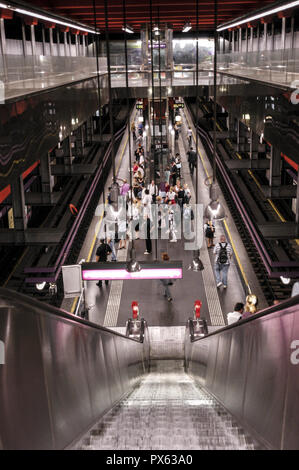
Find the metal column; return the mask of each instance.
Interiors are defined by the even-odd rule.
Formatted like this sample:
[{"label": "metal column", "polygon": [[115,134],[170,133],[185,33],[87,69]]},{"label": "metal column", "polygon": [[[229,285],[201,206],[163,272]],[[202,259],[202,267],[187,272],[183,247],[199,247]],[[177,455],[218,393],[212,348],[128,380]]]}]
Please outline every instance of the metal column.
[{"label": "metal column", "polygon": [[267,24],[265,21],[264,26],[264,39],[263,48],[265,52],[267,49]]},{"label": "metal column", "polygon": [[281,40],[281,49],[283,50],[285,49],[286,37],[286,19],[284,16],[282,19]]},{"label": "metal column", "polygon": [[64,31],[64,55],[65,57],[68,56],[67,51],[67,33],[68,32]]},{"label": "metal column", "polygon": [[271,28],[271,49],[273,52],[275,47],[274,36],[274,32],[275,26],[274,28],[274,23],[272,23]]},{"label": "metal column", "polygon": [[239,32],[239,51],[241,54],[242,50],[242,27],[240,27]]},{"label": "metal column", "polygon": [[51,175],[50,164],[50,153],[48,153],[45,157],[41,158],[40,163],[40,170],[41,184],[41,188],[43,193],[51,193],[53,188],[53,179]]},{"label": "metal column", "polygon": [[35,26],[33,25],[30,26],[31,32],[31,39],[32,55],[35,56],[36,54],[36,49],[35,32]]},{"label": "metal column", "polygon": [[252,130],[250,130],[250,159],[254,160],[258,159],[258,154],[259,138],[257,134]]},{"label": "metal column", "polygon": [[6,38],[5,33],[4,20],[2,17],[0,20],[0,39],[1,55],[4,56],[6,55]]},{"label": "metal column", "polygon": [[253,49],[253,41],[254,29],[252,26],[250,29],[250,50],[252,53]]},{"label": "metal column", "polygon": [[13,217],[14,221],[14,228],[21,231],[26,229],[27,225],[27,220],[25,210],[25,198],[23,181],[22,174],[11,184],[12,198]]},{"label": "metal column", "polygon": [[26,58],[27,54],[27,50],[26,37],[26,33],[24,20],[22,20],[22,42],[23,50],[23,54]]},{"label": "metal column", "polygon": [[50,55],[53,56],[54,54],[53,39],[53,29],[51,28],[49,28],[49,35],[50,51]]},{"label": "metal column", "polygon": [[46,54],[46,48],[45,33],[45,27],[42,23],[42,38],[43,50],[43,54],[41,55],[45,56]]},{"label": "metal column", "polygon": [[280,150],[276,149],[272,145],[271,150],[270,172],[269,185],[272,187],[276,187],[281,185],[281,154]]}]

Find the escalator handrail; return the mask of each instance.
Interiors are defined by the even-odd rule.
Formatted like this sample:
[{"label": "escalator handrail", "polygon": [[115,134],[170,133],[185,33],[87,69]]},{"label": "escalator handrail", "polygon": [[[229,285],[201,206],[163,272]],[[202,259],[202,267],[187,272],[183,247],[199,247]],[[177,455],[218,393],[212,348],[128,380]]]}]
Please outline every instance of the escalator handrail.
[{"label": "escalator handrail", "polygon": [[[249,317],[240,320],[217,330],[212,332],[205,336],[191,339],[191,343],[203,340],[208,337],[209,337],[223,333],[225,331],[239,327],[246,323],[249,323],[255,320],[269,315],[280,311],[292,306],[299,305],[299,295],[297,295],[279,303],[279,304],[268,307],[262,310],[257,313],[253,314]],[[189,323],[186,325],[189,326]]]},{"label": "escalator handrail", "polygon": [[[84,319],[64,310],[43,302],[41,302],[35,299],[18,292],[7,289],[0,286],[0,298],[11,300],[18,303],[24,303],[38,309],[40,314],[44,314],[46,313],[54,315],[68,321],[78,323],[96,330],[104,331],[114,335],[119,336],[138,343],[142,343],[142,341],[135,338],[131,338],[124,335],[118,332],[97,324]],[[13,302],[11,306],[15,305]],[[1,308],[1,301],[0,306]]]}]

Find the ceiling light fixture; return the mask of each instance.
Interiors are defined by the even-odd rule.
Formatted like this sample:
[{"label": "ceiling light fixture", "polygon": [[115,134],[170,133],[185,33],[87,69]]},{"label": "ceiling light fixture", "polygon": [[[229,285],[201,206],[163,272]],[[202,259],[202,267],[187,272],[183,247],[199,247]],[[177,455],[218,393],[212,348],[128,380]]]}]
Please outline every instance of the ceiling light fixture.
[{"label": "ceiling light fixture", "polygon": [[12,6],[14,5],[0,3],[0,8],[2,8],[14,11],[21,14],[32,17],[42,20],[46,21],[53,22],[56,24],[73,28],[93,34],[100,34],[100,32],[87,28],[75,23],[70,23],[66,21],[63,21],[54,16],[47,16],[36,12],[36,11],[32,10],[32,11],[21,8],[16,7],[18,6]]},{"label": "ceiling light fixture", "polygon": [[192,28],[192,26],[190,22],[186,22],[184,26],[183,27],[182,32],[184,33],[189,32]]},{"label": "ceiling light fixture", "polygon": [[130,34],[133,34],[134,33],[134,29],[130,26],[128,25],[124,25],[123,27],[122,25],[122,30]]},{"label": "ceiling light fixture", "polygon": [[280,276],[280,278],[282,282],[284,285],[288,285],[290,283],[291,279],[289,278],[283,277],[285,276]]},{"label": "ceiling light fixture", "polygon": [[253,16],[234,22],[224,26],[220,26],[217,30],[219,32],[226,30],[229,28],[233,28],[237,26],[251,22],[258,19],[263,18],[266,16],[272,15],[285,10],[299,6],[299,0],[297,0],[271,9],[270,10],[261,12]]}]

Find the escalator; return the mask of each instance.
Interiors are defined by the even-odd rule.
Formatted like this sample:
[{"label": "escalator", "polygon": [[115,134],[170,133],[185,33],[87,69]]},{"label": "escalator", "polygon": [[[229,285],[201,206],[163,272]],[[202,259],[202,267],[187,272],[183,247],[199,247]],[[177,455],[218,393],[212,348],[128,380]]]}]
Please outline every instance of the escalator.
[{"label": "escalator", "polygon": [[184,361],[166,360],[151,362],[151,370],[129,396],[114,407],[91,431],[82,441],[77,448],[84,450],[183,450],[251,450],[257,448],[250,437],[246,435],[231,416],[212,396],[203,389],[197,386],[194,379],[184,372]]},{"label": "escalator", "polygon": [[107,329],[15,292],[0,288],[0,340],[5,352],[5,363],[0,366],[0,449],[97,449],[101,450],[150,449],[176,449],[180,450],[211,449],[298,449],[299,415],[299,345],[298,307],[299,296],[267,309],[252,317],[204,336],[199,335],[192,320],[188,321],[183,340],[174,345],[174,338],[166,333],[160,335],[161,343],[150,347],[153,331],[144,320],[128,322],[125,333]]}]

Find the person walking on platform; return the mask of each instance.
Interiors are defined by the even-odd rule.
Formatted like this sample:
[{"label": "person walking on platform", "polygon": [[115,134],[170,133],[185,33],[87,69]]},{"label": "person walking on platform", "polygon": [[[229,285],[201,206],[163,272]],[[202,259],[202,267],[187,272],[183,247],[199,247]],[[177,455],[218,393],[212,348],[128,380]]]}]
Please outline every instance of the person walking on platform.
[{"label": "person walking on platform", "polygon": [[194,169],[196,166],[196,153],[191,146],[190,151],[187,152],[188,158],[189,167],[191,176],[193,176],[194,170]]},{"label": "person walking on platform", "polygon": [[[97,249],[96,254],[96,262],[107,262],[107,259],[108,255],[112,253],[112,249],[111,248],[105,241],[105,239],[101,239],[100,242],[100,244]],[[97,284],[96,285],[101,288],[102,286],[102,280],[99,280]],[[108,285],[109,281],[107,280],[105,280],[105,284]]]},{"label": "person walking on platform", "polygon": [[243,317],[242,315],[244,311],[244,304],[240,302],[238,304],[237,302],[234,308],[234,311],[227,314],[227,318],[228,324],[229,325],[236,322],[241,320]]},{"label": "person walking on platform", "polygon": [[[167,297],[168,302],[170,302],[173,300],[171,296],[171,293],[169,287],[171,285],[173,285],[173,281],[169,279],[160,279],[160,281],[164,289],[164,297]],[[162,261],[166,262],[170,260],[169,255],[166,253],[162,253]]]},{"label": "person walking on platform", "polygon": [[187,131],[187,138],[189,146],[190,148],[192,141],[192,131],[190,127],[189,127]]},{"label": "person walking on platform", "polygon": [[217,288],[219,288],[222,284],[224,289],[228,288],[227,287],[227,282],[228,272],[232,255],[232,248],[230,244],[226,242],[226,239],[224,235],[221,235],[219,244],[218,242],[214,248],[215,262],[214,269],[216,278]]}]

